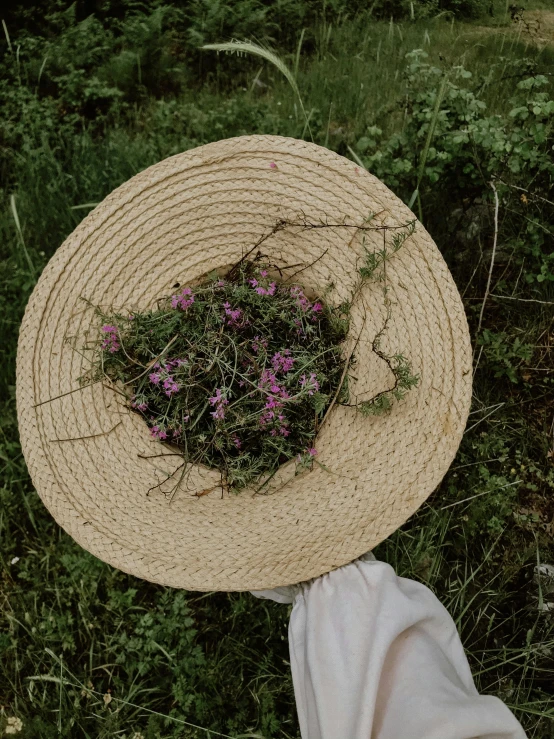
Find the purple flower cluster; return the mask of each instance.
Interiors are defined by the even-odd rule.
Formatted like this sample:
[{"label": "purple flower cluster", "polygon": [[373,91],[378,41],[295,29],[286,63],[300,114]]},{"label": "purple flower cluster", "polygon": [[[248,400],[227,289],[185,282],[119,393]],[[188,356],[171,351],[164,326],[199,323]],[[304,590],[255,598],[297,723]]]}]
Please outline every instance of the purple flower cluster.
[{"label": "purple flower cluster", "polygon": [[139,396],[135,395],[130,403],[131,407],[136,409],[140,411],[145,411],[148,407],[146,402],[144,396]]},{"label": "purple flower cluster", "polygon": [[310,303],[308,299],[305,295],[302,289],[298,286],[294,286],[290,288],[291,296],[296,299],[296,302],[303,312],[307,312],[310,307]]},{"label": "purple flower cluster", "polygon": [[192,293],[192,289],[188,287],[184,288],[181,294],[172,296],[171,300],[171,304],[172,308],[176,309],[178,308],[185,311],[195,302],[195,297]]},{"label": "purple flower cluster", "polygon": [[293,357],[290,356],[291,352],[290,349],[285,349],[282,353],[278,352],[274,354],[271,360],[273,368],[276,373],[280,371],[286,374],[292,369],[295,361]]},{"label": "purple flower cluster", "polygon": [[[150,433],[153,438],[162,441],[167,440],[170,431],[172,436],[175,439],[179,438],[182,434],[183,428],[181,424],[176,425],[175,427],[164,423],[152,426],[150,429]],[[188,422],[190,416],[186,414],[183,418],[184,423]],[[152,417],[151,420],[155,420]]]},{"label": "purple flower cluster", "polygon": [[303,455],[312,458],[316,456],[317,454],[317,450],[313,447],[309,447],[304,451],[302,455],[300,453],[297,457],[297,461],[300,462],[302,461],[302,457]]},{"label": "purple flower cluster", "polygon": [[223,305],[225,313],[226,319],[227,324],[231,326],[237,326],[242,325],[238,322],[242,314],[241,309],[232,310],[230,304],[227,300]]},{"label": "purple flower cluster", "polygon": [[223,420],[225,416],[225,407],[229,402],[223,395],[221,389],[216,389],[215,395],[209,398],[209,403],[213,406],[215,406],[215,411],[211,412],[211,416],[216,420]]},{"label": "purple flower cluster", "polygon": [[261,374],[258,387],[268,395],[264,409],[259,421],[260,426],[265,426],[269,424],[275,424],[270,432],[274,437],[279,433],[286,438],[290,433],[287,420],[282,412],[284,401],[290,398],[290,394],[277,378],[275,373],[266,368]]},{"label": "purple flower cluster", "polygon": [[155,425],[150,428],[150,433],[153,438],[159,440],[163,440],[167,439],[167,431],[162,427]]},{"label": "purple flower cluster", "polygon": [[323,307],[322,303],[317,301],[312,304],[305,295],[302,289],[298,286],[294,286],[290,288],[290,295],[296,299],[297,306],[301,309],[303,313],[311,312],[311,320],[313,321],[317,320],[317,315],[323,311]]},{"label": "purple flower cluster", "polygon": [[316,373],[311,372],[308,378],[306,374],[303,374],[300,380],[300,384],[303,389],[308,389],[308,395],[312,395],[319,390],[319,383],[316,377]]},{"label": "purple flower cluster", "polygon": [[117,331],[117,327],[113,325],[107,325],[102,326],[102,331],[105,335],[101,345],[101,349],[106,350],[112,353],[116,352],[120,347],[118,340]]},{"label": "purple flower cluster", "polygon": [[[259,295],[274,296],[276,289],[276,282],[271,282],[267,288],[260,285],[256,277],[249,280],[250,285],[254,288],[257,294]],[[261,277],[267,277],[267,270],[263,270],[259,273]]]},{"label": "purple flower cluster", "polygon": [[181,387],[172,374],[176,369],[180,368],[186,364],[186,360],[178,358],[160,362],[156,362],[153,366],[154,372],[150,373],[149,378],[150,382],[155,385],[159,385],[163,388],[166,395],[170,397],[179,391]]}]

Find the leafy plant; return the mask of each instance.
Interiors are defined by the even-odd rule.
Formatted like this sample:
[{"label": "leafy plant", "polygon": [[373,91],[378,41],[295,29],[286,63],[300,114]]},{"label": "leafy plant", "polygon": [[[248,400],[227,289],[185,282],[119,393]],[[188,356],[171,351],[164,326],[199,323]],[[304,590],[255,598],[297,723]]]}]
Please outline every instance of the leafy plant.
[{"label": "leafy plant", "polygon": [[520,341],[519,336],[511,339],[506,332],[495,332],[489,329],[484,329],[478,340],[479,345],[483,347],[488,366],[492,369],[495,378],[507,377],[513,383],[518,383],[521,379],[518,370],[521,366],[529,363],[533,354],[533,347]]}]

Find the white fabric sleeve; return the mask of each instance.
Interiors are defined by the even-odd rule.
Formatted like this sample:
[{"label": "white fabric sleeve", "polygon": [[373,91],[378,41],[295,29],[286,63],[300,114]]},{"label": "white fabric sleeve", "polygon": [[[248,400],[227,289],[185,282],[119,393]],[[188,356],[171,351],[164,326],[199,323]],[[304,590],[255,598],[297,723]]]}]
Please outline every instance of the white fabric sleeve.
[{"label": "white fabric sleeve", "polygon": [[429,589],[415,581],[398,577],[390,566],[366,556],[307,583],[252,594],[294,604],[289,625],[289,641],[292,676],[302,739],[525,739],[525,733],[509,709],[496,697],[479,695],[474,684],[467,659],[452,618]]}]

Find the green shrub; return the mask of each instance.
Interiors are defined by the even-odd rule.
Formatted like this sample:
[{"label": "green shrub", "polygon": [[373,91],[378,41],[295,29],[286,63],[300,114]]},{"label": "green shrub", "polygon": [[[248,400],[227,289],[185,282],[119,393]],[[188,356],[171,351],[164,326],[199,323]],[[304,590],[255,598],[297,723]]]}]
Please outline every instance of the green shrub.
[{"label": "green shrub", "polygon": [[[442,220],[458,206],[464,211],[477,202],[491,203],[494,197],[489,182],[496,183],[504,214],[500,234],[504,250],[512,255],[513,268],[516,272],[521,267],[524,278],[530,283],[554,280],[554,242],[550,224],[554,211],[548,196],[554,186],[554,161],[552,157],[554,142],[554,100],[542,89],[549,83],[544,75],[529,76],[518,82],[507,115],[498,114],[487,115],[486,104],[468,85],[472,80],[472,73],[460,66],[447,70],[428,64],[426,52],[416,50],[408,55],[406,74],[405,120],[402,131],[386,136],[381,128],[374,125],[357,141],[357,149],[367,167],[410,203],[419,203],[420,217],[432,226],[437,216]],[[519,183],[533,183],[529,193]],[[422,200],[428,204],[425,213],[421,205]],[[489,218],[489,235],[493,221]]]}]

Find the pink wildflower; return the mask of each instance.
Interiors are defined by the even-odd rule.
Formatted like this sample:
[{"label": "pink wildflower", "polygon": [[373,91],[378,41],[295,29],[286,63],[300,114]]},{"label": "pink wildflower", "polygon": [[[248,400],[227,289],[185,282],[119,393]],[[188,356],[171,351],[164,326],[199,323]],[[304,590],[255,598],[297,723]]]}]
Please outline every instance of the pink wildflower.
[{"label": "pink wildflower", "polygon": [[215,411],[210,413],[214,420],[223,420],[225,416],[225,407],[229,402],[223,395],[221,389],[216,389],[215,395],[209,398],[210,404],[215,406]]},{"label": "pink wildflower", "polygon": [[163,385],[165,392],[165,394],[169,397],[178,392],[180,388],[179,384],[177,383],[171,375],[168,375],[166,379],[164,380]]},{"label": "pink wildflower", "polygon": [[319,390],[320,387],[316,377],[316,373],[311,372],[309,378],[304,373],[302,376],[300,382],[301,387],[308,390],[308,395],[312,395]]},{"label": "pink wildflower", "polygon": [[154,372],[149,374],[149,379],[152,384],[157,385],[161,384],[166,395],[170,397],[176,393],[181,389],[181,385],[177,382],[171,373],[176,369],[179,369],[187,364],[187,359],[175,358],[161,362],[156,362],[153,366]]},{"label": "pink wildflower", "polygon": [[301,309],[305,313],[310,307],[310,303],[303,291],[299,286],[293,286],[290,290],[291,296],[296,299],[297,304]]},{"label": "pink wildflower", "polygon": [[287,390],[279,384],[279,382],[274,373],[267,369],[264,369],[261,374],[258,387],[262,390],[271,392],[285,399],[289,397]]},{"label": "pink wildflower", "polygon": [[[258,284],[260,283],[254,278],[249,280],[249,282],[255,290],[258,295],[263,295],[272,296],[275,294],[276,286],[275,282],[270,283],[268,287],[266,288]],[[267,276],[267,271],[263,270],[260,274],[263,277],[262,272],[265,272]]]},{"label": "pink wildflower", "polygon": [[273,296],[275,292],[276,288],[276,282],[271,282],[268,288],[264,288],[260,286],[256,288],[256,292],[260,295],[262,295]]},{"label": "pink wildflower", "polygon": [[133,396],[133,398],[131,402],[130,403],[131,407],[136,409],[140,411],[145,411],[147,408],[147,404],[144,399],[137,396]]},{"label": "pink wildflower", "polygon": [[116,352],[120,347],[118,340],[117,333],[117,327],[112,325],[104,325],[101,330],[106,334],[102,342],[101,347],[103,350],[107,350],[112,353]]},{"label": "pink wildflower", "polygon": [[181,294],[172,296],[171,300],[171,304],[172,308],[176,309],[178,308],[184,311],[188,309],[195,301],[195,297],[192,293],[192,289],[188,287],[184,288]]},{"label": "pink wildflower", "polygon": [[317,451],[315,448],[311,447],[305,450],[302,454],[298,454],[297,456],[297,460],[300,464],[306,457],[306,455],[311,458],[312,458],[317,455]]},{"label": "pink wildflower", "polygon": [[225,313],[227,317],[227,321],[228,325],[235,326],[239,325],[239,319],[242,313],[241,309],[232,310],[229,302],[228,301],[223,304]]},{"label": "pink wildflower", "polygon": [[290,349],[285,349],[282,353],[278,352],[274,354],[271,360],[273,367],[275,372],[281,371],[286,374],[292,369],[295,361],[293,357],[290,356]]},{"label": "pink wildflower", "polygon": [[161,440],[163,440],[167,438],[167,432],[163,429],[161,429],[157,424],[150,429],[151,436],[156,439]]}]

